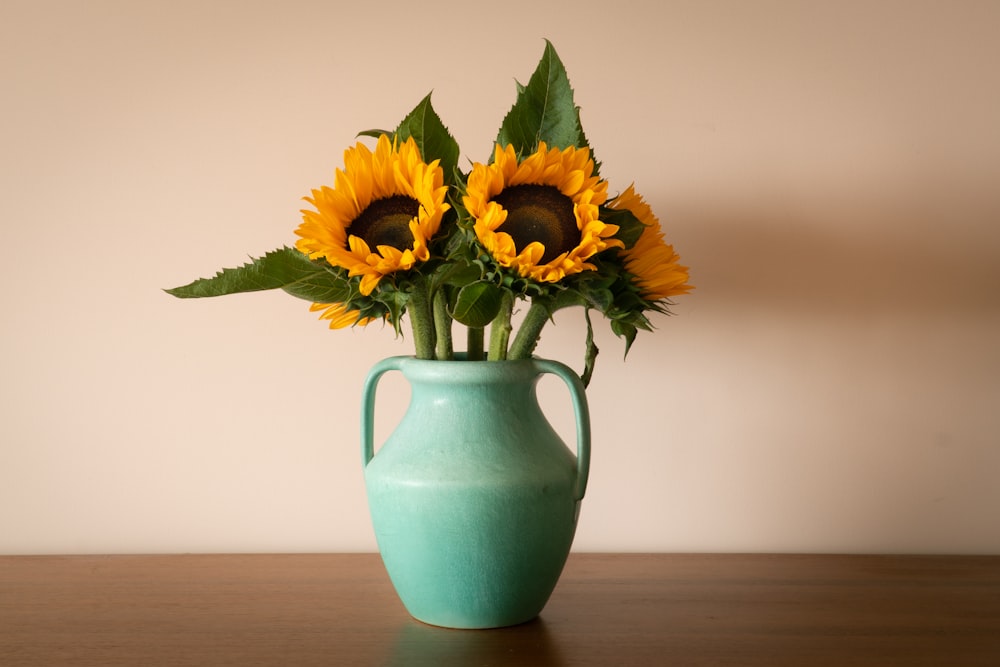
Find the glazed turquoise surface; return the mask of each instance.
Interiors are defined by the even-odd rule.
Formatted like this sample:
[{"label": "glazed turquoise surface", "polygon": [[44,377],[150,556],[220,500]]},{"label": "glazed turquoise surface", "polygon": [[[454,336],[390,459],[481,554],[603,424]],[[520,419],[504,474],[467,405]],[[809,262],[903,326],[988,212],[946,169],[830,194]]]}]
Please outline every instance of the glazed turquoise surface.
[{"label": "glazed turquoise surface", "polygon": [[[369,505],[380,552],[394,587],[411,615],[429,624],[460,628],[500,627],[524,622],[538,615],[555,587],[574,537],[579,506],[585,492],[589,463],[590,435],[586,397],[578,376],[559,362],[535,359],[499,362],[427,361],[395,356],[375,365],[366,380],[362,410],[362,451]],[[400,423],[377,451],[372,440],[376,390],[380,376],[389,371],[400,371],[412,386],[411,402]],[[546,372],[557,375],[568,385],[576,416],[576,454],[569,449],[542,414],[536,396],[537,379]]]}]

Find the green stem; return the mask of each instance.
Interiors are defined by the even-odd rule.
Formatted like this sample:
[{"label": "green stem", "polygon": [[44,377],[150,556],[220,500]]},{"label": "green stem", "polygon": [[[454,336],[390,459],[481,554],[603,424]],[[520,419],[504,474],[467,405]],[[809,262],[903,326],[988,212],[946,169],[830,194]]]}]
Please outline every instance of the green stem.
[{"label": "green stem", "polygon": [[510,347],[508,359],[523,359],[530,358],[534,351],[540,337],[541,332],[551,315],[548,305],[536,300],[531,305]]},{"label": "green stem", "polygon": [[441,360],[450,360],[454,358],[452,331],[452,319],[447,310],[447,300],[444,291],[438,290],[433,298],[433,313],[436,341],[436,359]]},{"label": "green stem", "polygon": [[467,359],[471,361],[480,361],[484,359],[484,329],[481,327],[468,327],[467,336]]},{"label": "green stem", "polygon": [[511,324],[511,319],[513,307],[513,295],[505,291],[503,295],[499,312],[491,324],[490,346],[488,355],[488,359],[492,361],[500,361],[508,358],[508,343],[512,329]]},{"label": "green stem", "polygon": [[427,283],[424,281],[415,284],[411,292],[407,308],[407,312],[410,318],[413,334],[416,359],[434,359],[435,349],[435,335],[433,318]]}]

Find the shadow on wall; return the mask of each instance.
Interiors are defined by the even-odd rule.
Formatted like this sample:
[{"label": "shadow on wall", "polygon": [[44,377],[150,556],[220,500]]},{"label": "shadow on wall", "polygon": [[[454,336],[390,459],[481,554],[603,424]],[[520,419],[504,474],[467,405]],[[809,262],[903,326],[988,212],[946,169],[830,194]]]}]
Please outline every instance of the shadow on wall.
[{"label": "shadow on wall", "polygon": [[859,317],[908,314],[934,316],[1000,316],[1000,209],[1000,205],[967,211],[956,210],[931,218],[924,212],[908,210],[841,210],[831,207],[816,213],[768,213],[677,211],[672,217],[684,225],[666,223],[668,237],[692,271],[693,296],[678,298],[678,312],[691,311],[725,301],[725,308],[740,312],[746,309],[800,313],[804,316]]}]

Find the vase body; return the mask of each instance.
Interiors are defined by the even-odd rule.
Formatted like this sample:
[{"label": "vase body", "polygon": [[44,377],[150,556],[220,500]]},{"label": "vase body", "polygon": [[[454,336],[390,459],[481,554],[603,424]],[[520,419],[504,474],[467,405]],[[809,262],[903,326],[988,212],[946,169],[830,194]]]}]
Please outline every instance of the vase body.
[{"label": "vase body", "polygon": [[[362,451],[367,495],[377,543],[391,581],[409,614],[428,624],[457,628],[501,627],[525,622],[538,615],[556,585],[574,537],[580,501],[585,491],[589,464],[589,420],[583,387],[574,371],[556,362],[536,359],[498,362],[430,361],[394,356],[375,365],[366,382],[362,410]],[[400,370],[411,386],[411,401],[402,419],[377,452],[372,442],[376,387],[380,377],[390,370]],[[544,373],[555,373],[568,384],[576,415],[576,454],[562,441],[541,412],[536,396],[537,379]]]}]

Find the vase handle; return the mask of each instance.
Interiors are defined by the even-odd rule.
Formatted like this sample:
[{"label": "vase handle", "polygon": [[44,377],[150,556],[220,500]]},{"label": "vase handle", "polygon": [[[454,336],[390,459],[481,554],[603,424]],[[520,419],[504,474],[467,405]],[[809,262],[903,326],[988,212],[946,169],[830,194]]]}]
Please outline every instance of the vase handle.
[{"label": "vase handle", "polygon": [[398,356],[384,359],[372,367],[365,381],[362,395],[361,426],[360,430],[362,461],[363,468],[367,466],[374,456],[374,420],[375,398],[378,381],[387,371],[400,370],[400,363],[408,357]]},{"label": "vase handle", "polygon": [[577,441],[577,477],[574,489],[574,496],[577,501],[582,500],[585,494],[589,476],[591,435],[588,403],[586,397],[585,388],[579,375],[569,367],[557,361],[536,358],[535,363],[541,372],[555,375],[562,379],[569,389],[576,419]]}]

